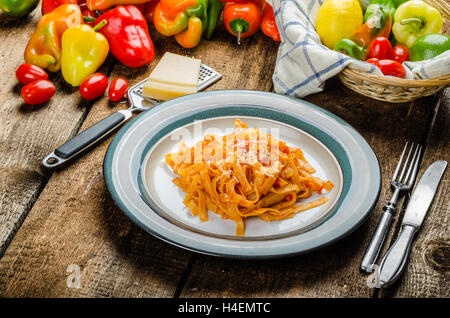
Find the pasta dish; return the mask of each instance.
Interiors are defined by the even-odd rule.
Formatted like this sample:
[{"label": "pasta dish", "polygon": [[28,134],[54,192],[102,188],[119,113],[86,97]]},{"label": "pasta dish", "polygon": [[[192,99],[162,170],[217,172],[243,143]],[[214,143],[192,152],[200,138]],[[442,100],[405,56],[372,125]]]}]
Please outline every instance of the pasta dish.
[{"label": "pasta dish", "polygon": [[332,183],[313,176],[315,170],[306,160],[300,148],[287,146],[286,143],[260,129],[248,128],[246,124],[237,118],[234,123],[237,128],[232,132],[221,137],[213,135],[207,135],[192,147],[188,147],[182,141],[178,152],[166,154],[165,159],[177,177],[172,181],[185,192],[186,196],[183,202],[190,210],[194,216],[198,216],[201,221],[208,221],[208,210],[220,215],[224,219],[232,219],[236,224],[236,235],[243,236],[245,231],[244,219],[249,217],[256,216],[265,221],[273,221],[291,218],[298,213],[323,204],[329,200],[324,196],[309,202],[300,202],[316,192],[321,194],[323,190],[330,191],[333,187]]}]

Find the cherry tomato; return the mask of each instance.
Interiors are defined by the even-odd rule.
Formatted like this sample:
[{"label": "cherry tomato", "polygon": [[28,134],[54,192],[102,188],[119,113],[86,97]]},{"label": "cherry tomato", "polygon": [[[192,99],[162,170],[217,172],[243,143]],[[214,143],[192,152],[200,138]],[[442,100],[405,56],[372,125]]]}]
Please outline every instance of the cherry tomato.
[{"label": "cherry tomato", "polygon": [[376,66],[379,67],[379,68],[384,75],[389,75],[401,78],[404,78],[406,75],[406,71],[402,64],[396,61],[387,59],[383,59],[377,62],[376,61]]},{"label": "cherry tomato", "polygon": [[110,85],[108,93],[109,95],[109,99],[114,102],[120,101],[125,95],[128,89],[128,82],[124,79],[119,77],[119,78],[114,79]]},{"label": "cherry tomato", "polygon": [[16,71],[16,77],[19,82],[24,85],[26,85],[40,79],[48,80],[48,75],[43,69],[38,66],[31,64],[21,64]]},{"label": "cherry tomato", "polygon": [[108,80],[106,76],[100,73],[94,73],[85,79],[80,86],[79,90],[81,95],[84,99],[91,100],[95,99],[103,95],[105,91],[108,86]]},{"label": "cherry tomato", "polygon": [[367,60],[366,61],[366,62],[372,64],[376,65],[376,63],[381,59],[377,58],[371,58]]},{"label": "cherry tomato", "polygon": [[50,100],[53,96],[56,90],[54,84],[50,81],[43,79],[37,80],[24,86],[21,91],[22,98],[26,104],[32,105],[36,105],[44,103]]},{"label": "cherry tomato", "polygon": [[394,60],[400,63],[404,62],[409,60],[409,51],[406,46],[399,44],[398,44],[393,47],[393,60]]},{"label": "cherry tomato", "polygon": [[392,47],[389,41],[386,37],[377,37],[370,43],[369,48],[369,58],[390,59],[392,59]]}]

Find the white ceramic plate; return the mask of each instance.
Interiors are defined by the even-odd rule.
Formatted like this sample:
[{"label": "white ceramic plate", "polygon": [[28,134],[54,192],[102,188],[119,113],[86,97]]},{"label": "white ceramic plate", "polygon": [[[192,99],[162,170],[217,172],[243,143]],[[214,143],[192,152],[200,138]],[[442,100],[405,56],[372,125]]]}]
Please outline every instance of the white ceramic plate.
[{"label": "white ceramic plate", "polygon": [[[104,163],[104,174],[107,187],[117,206],[136,223],[151,234],[172,244],[194,251],[217,256],[243,258],[269,258],[303,253],[334,242],[358,227],[371,211],[379,195],[381,180],[379,164],[371,148],[355,130],[340,118],[316,106],[301,100],[275,94],[250,91],[213,91],[194,94],[168,101],[145,112],[135,118],[120,130],[109,146]],[[308,161],[317,171],[315,175],[323,179],[332,181],[335,186],[326,196],[330,199],[325,205],[299,213],[292,219],[266,223],[258,218],[246,218],[245,237],[235,237],[235,225],[233,221],[221,219],[219,215],[209,212],[210,221],[200,222],[182,203],[185,194],[170,181],[176,176],[164,162],[164,154],[177,150],[181,138],[173,138],[183,132],[193,137],[185,142],[189,145],[202,138],[204,133],[213,128],[215,134],[222,135],[234,127],[233,122],[237,117],[247,122],[249,127],[273,129],[278,129],[280,139],[303,150]],[[196,128],[201,122],[203,134],[193,134]]]},{"label": "white ceramic plate", "polygon": [[[193,146],[197,141],[202,140],[205,134],[215,134],[220,137],[234,130],[234,121],[237,117],[216,117],[191,123],[185,126],[181,127],[161,138],[159,142],[152,147],[143,162],[142,178],[143,190],[151,206],[157,207],[162,216],[192,231],[199,231],[206,235],[212,235],[233,238],[235,234],[235,223],[231,220],[223,219],[209,210],[209,222],[201,222],[198,216],[193,216],[189,209],[183,204],[185,193],[171,181],[178,175],[173,173],[164,160],[166,154],[178,151],[179,144],[181,140],[189,146]],[[324,180],[331,180],[335,186],[326,196],[330,200],[323,205],[298,214],[293,218],[280,221],[266,222],[257,217],[250,217],[245,220],[245,237],[240,237],[235,239],[264,239],[284,236],[294,231],[305,231],[319,222],[331,211],[342,191],[343,178],[341,169],[336,158],[321,142],[309,134],[295,127],[271,120],[259,118],[240,116],[241,120],[247,123],[249,128],[258,128],[271,133],[289,146],[294,146],[302,149],[307,160],[317,171],[314,175]],[[302,201],[301,203],[315,200],[322,196],[316,193],[309,198]],[[203,133],[194,134],[200,129]]]}]

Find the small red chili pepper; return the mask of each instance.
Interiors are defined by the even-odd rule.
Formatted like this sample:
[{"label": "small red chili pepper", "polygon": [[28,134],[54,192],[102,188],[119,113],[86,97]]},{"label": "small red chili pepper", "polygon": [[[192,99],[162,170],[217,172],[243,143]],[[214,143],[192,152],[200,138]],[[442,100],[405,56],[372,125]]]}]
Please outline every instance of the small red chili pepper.
[{"label": "small red chili pepper", "polygon": [[32,82],[26,85],[22,88],[21,93],[23,99],[25,103],[31,105],[35,105],[42,104],[50,100],[53,96],[56,90],[54,84],[50,81],[43,79]]},{"label": "small red chili pepper", "polygon": [[225,26],[229,33],[237,37],[238,44],[240,44],[241,38],[245,38],[252,35],[259,29],[261,20],[261,4],[254,2],[248,2],[242,3],[230,2],[225,4],[223,11],[223,18]]},{"label": "small red chili pepper", "polygon": [[280,36],[280,34],[276,24],[274,12],[272,6],[266,3],[265,8],[264,8],[261,20],[261,29],[263,33],[271,38],[275,41],[281,41]]},{"label": "small red chili pepper", "polygon": [[370,43],[368,52],[369,54],[369,58],[390,59],[392,59],[392,47],[389,41],[386,37],[377,37]]},{"label": "small red chili pepper", "polygon": [[128,82],[124,79],[119,77],[119,78],[114,79],[110,85],[108,93],[110,101],[117,102],[119,101],[124,97],[127,92],[128,88]]},{"label": "small red chili pepper", "polygon": [[383,59],[378,61],[375,65],[379,68],[384,75],[388,75],[396,77],[403,78],[406,76],[406,71],[402,64],[396,61],[388,59]]},{"label": "small red chili pepper", "polygon": [[106,76],[100,73],[94,73],[85,79],[80,86],[79,90],[81,95],[84,99],[91,100],[95,99],[103,95],[105,91],[108,86],[108,80]]},{"label": "small red chili pepper", "polygon": [[16,77],[19,82],[24,85],[26,85],[40,79],[48,80],[48,74],[41,68],[40,67],[33,64],[21,64],[16,71]]},{"label": "small red chili pepper", "polygon": [[399,44],[398,44],[393,47],[393,60],[398,61],[396,62],[402,63],[406,61],[409,61],[409,51],[406,46]]}]

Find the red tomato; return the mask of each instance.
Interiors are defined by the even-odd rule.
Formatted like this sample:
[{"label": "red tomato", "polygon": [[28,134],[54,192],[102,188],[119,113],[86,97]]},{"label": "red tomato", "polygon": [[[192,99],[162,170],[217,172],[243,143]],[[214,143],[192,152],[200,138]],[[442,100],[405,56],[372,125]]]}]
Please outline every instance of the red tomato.
[{"label": "red tomato", "polygon": [[91,100],[95,99],[103,95],[105,91],[108,86],[108,80],[106,76],[100,73],[96,73],[91,75],[84,80],[80,86],[79,90],[81,95],[84,99]]},{"label": "red tomato", "polygon": [[387,59],[384,59],[377,62],[376,66],[378,66],[383,74],[385,75],[389,75],[397,77],[404,78],[406,75],[406,71],[403,66],[403,65],[396,61]]},{"label": "red tomato", "polygon": [[31,105],[36,105],[44,103],[50,100],[53,96],[56,90],[56,89],[53,83],[44,79],[40,79],[42,80],[37,80],[24,86],[21,91],[22,97],[25,103]]},{"label": "red tomato", "polygon": [[406,46],[398,44],[393,47],[393,60],[397,61],[397,62],[401,63],[405,61],[409,61],[409,51]]},{"label": "red tomato", "polygon": [[109,93],[109,99],[114,102],[120,101],[125,95],[127,93],[128,87],[128,82],[124,79],[119,77],[119,78],[114,79],[110,85],[108,95]]},{"label": "red tomato", "polygon": [[38,66],[31,64],[21,64],[16,71],[16,77],[19,82],[24,85],[28,84],[41,79],[48,80],[48,75],[43,69]]},{"label": "red tomato", "polygon": [[378,58],[371,58],[367,60],[366,61],[366,62],[371,64],[378,65],[376,64],[380,59]]},{"label": "red tomato", "polygon": [[369,58],[390,59],[392,58],[392,47],[389,41],[386,37],[377,37],[370,43],[369,48]]}]

